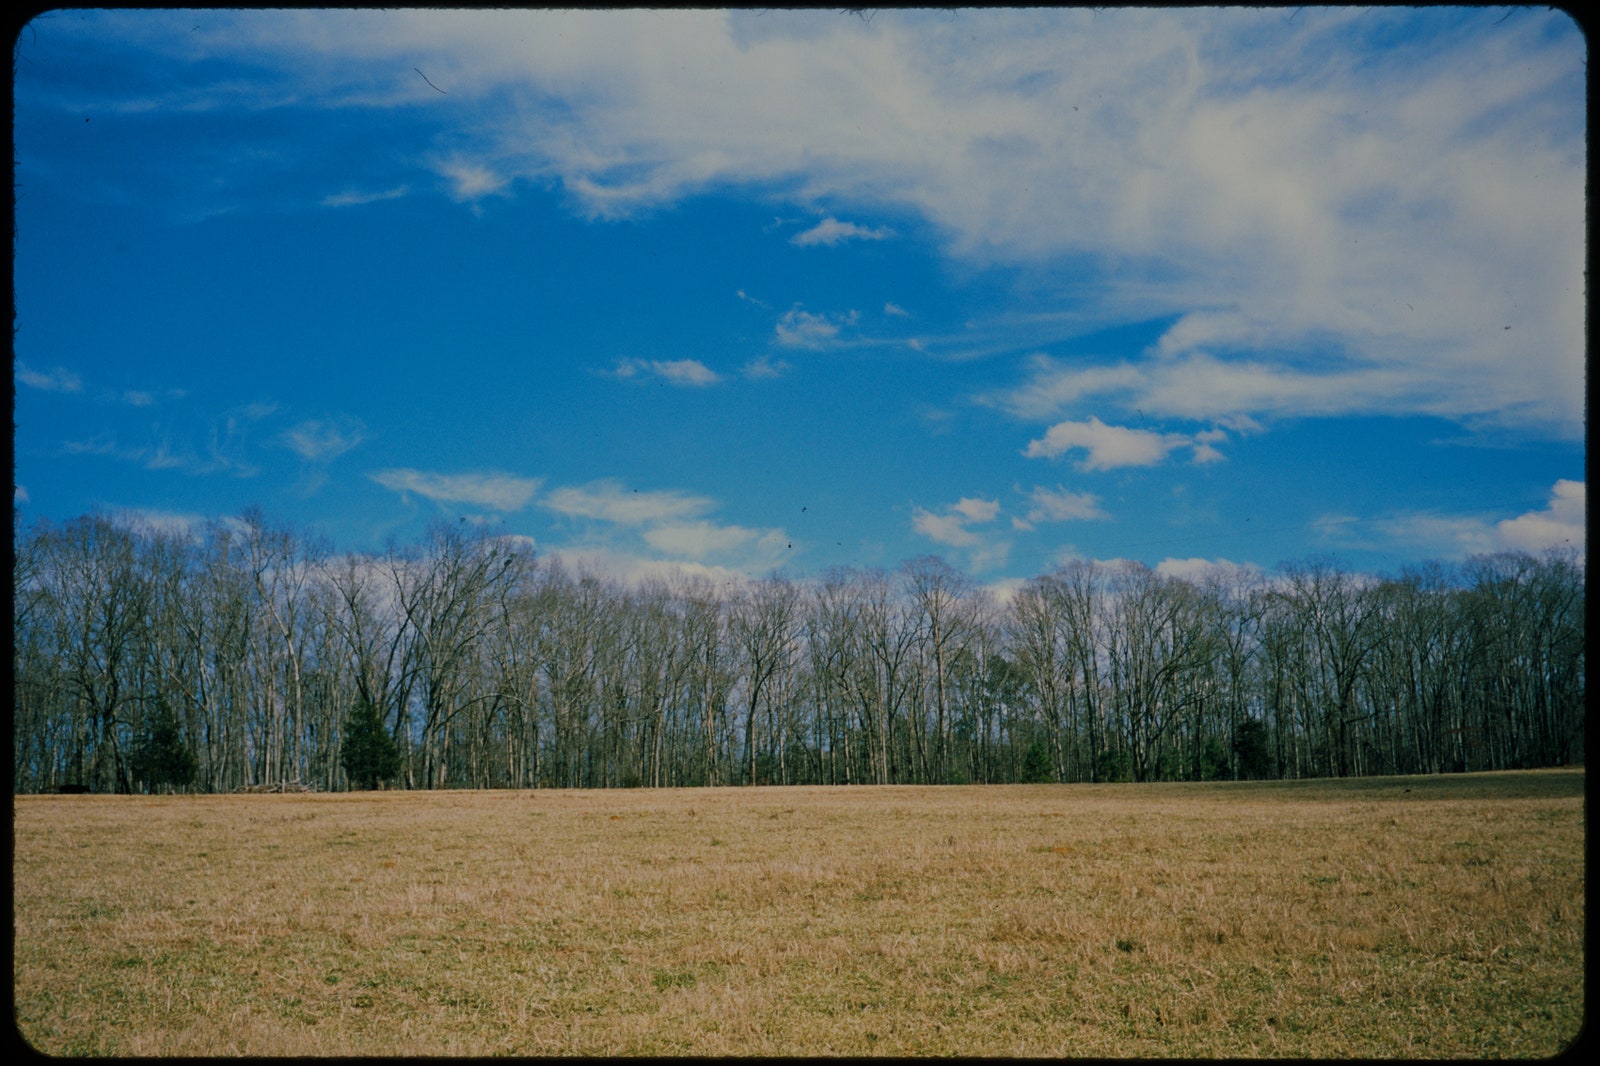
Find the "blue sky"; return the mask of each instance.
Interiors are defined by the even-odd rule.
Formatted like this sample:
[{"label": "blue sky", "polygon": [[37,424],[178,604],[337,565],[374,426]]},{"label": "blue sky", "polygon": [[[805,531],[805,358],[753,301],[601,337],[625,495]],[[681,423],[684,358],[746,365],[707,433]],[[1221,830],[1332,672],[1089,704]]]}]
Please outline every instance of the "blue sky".
[{"label": "blue sky", "polygon": [[1407,563],[1585,539],[1585,41],[1565,13],[1507,8],[831,12],[57,11],[22,28],[15,61],[15,496],[21,517],[69,518],[96,509],[174,525],[233,515],[252,505],[355,551],[417,541],[430,519],[466,520],[626,578],[673,565],[718,576],[896,564],[931,552],[1000,589],[1070,558],[1137,559],[1176,573],[1329,556],[1349,569],[1394,572]]}]

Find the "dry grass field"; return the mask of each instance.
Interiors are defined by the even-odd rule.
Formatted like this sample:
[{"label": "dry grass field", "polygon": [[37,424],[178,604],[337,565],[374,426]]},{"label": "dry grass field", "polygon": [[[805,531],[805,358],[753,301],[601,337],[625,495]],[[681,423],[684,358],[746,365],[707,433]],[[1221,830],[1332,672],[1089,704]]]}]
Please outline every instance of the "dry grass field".
[{"label": "dry grass field", "polygon": [[1557,1053],[1578,1034],[1584,1016],[1584,775],[1583,770],[1268,784],[814,788],[170,797],[15,797],[14,806],[15,1019],[37,1050],[70,1055],[366,1055],[599,1054],[1534,1057]]}]

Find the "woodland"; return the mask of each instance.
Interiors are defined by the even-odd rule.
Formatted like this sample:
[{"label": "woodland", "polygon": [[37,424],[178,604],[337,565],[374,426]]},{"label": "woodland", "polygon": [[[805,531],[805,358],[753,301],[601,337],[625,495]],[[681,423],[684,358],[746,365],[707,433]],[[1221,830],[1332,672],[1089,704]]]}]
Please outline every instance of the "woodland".
[{"label": "woodland", "polygon": [[[1578,552],[1506,553],[1408,566],[1392,576],[1348,572],[1326,557],[1286,563],[1269,572],[1221,566],[1194,580],[1129,562],[1073,561],[1033,577],[1003,599],[939,557],[913,558],[895,569],[837,567],[814,576],[719,580],[687,569],[630,583],[539,556],[526,541],[440,521],[418,543],[353,554],[254,510],[198,529],[156,527],[100,514],[13,525],[14,790],[124,793],[288,788],[527,789],[812,784],[950,784],[1312,778],[1496,770],[1582,763],[1585,738],[1585,568]],[[347,754],[372,747],[374,729],[388,735],[398,759],[357,766]]]}]

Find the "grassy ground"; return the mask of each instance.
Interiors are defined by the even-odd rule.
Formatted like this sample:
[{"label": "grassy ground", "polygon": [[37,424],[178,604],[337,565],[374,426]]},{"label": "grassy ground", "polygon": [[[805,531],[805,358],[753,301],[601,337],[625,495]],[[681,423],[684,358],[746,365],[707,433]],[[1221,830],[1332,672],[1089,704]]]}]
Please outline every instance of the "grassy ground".
[{"label": "grassy ground", "polygon": [[15,1013],[33,1047],[52,1054],[170,1055],[671,1054],[1468,1057],[1553,1055],[1577,1035],[1584,1016],[1584,773],[1572,771],[1272,784],[817,788],[173,797],[16,797],[14,811]]}]

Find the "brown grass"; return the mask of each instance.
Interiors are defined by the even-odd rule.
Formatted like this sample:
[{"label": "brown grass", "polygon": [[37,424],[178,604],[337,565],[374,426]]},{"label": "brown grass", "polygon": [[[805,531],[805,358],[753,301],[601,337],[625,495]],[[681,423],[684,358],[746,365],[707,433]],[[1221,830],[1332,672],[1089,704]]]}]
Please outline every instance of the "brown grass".
[{"label": "brown grass", "polygon": [[14,811],[15,1002],[18,1027],[35,1048],[53,1054],[169,1055],[794,1054],[1158,1056],[1550,1056],[1576,1037],[1584,1016],[1584,775],[1582,770],[1278,784],[821,788],[180,797],[16,797]]}]

